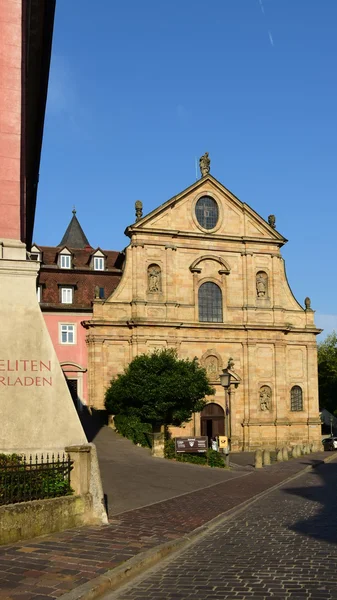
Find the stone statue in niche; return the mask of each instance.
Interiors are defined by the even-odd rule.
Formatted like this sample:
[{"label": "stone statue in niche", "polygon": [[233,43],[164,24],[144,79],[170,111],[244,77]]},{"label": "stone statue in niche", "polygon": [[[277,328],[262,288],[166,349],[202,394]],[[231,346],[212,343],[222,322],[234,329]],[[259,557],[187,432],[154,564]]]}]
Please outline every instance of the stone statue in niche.
[{"label": "stone statue in niche", "polygon": [[148,269],[148,291],[151,292],[157,292],[157,293],[161,291],[161,270],[159,266],[157,265],[151,265]]},{"label": "stone statue in niche", "polygon": [[268,295],[268,277],[266,273],[261,271],[257,273],[256,278],[256,285],[257,297],[260,298],[266,298]]},{"label": "stone statue in niche", "polygon": [[260,390],[260,410],[263,411],[270,411],[271,409],[271,404],[272,392],[270,387],[268,386],[262,386]]},{"label": "stone statue in niche", "polygon": [[207,151],[199,160],[199,165],[202,177],[203,177],[209,173],[210,171],[210,161],[209,154]]},{"label": "stone statue in niche", "polygon": [[218,360],[216,356],[208,356],[205,360],[205,368],[208,376],[210,380],[214,380],[218,378],[219,370],[219,365]]},{"label": "stone statue in niche", "polygon": [[100,289],[98,285],[96,285],[94,289],[94,297],[95,299],[99,299],[100,297]]}]

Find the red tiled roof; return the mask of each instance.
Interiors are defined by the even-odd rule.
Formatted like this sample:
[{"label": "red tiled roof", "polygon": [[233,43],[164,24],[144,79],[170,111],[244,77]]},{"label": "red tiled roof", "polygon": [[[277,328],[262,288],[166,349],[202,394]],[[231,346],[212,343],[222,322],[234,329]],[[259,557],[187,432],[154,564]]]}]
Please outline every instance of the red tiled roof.
[{"label": "red tiled roof", "polygon": [[[122,275],[121,267],[125,256],[117,251],[102,251],[106,257],[105,271],[94,271],[91,265],[91,259],[96,250],[92,248],[78,249],[68,248],[72,253],[72,269],[62,269],[57,265],[60,248],[41,246],[42,258],[38,284],[42,286],[41,303],[42,310],[62,309],[70,311],[83,310],[92,310],[92,302],[94,298],[96,286],[104,289],[104,296],[106,300],[118,284]],[[61,286],[74,286],[74,304],[61,304],[60,299],[60,290]]]},{"label": "red tiled roof", "polygon": [[[90,262],[96,250],[89,246],[83,249],[73,248],[68,248],[73,255],[73,262],[75,269],[83,267],[90,268]],[[57,267],[58,255],[62,247],[58,247],[38,246],[42,253],[42,266],[51,266],[53,265]],[[106,257],[106,269],[114,269],[116,261],[121,256],[121,252],[109,250],[102,250]]]}]

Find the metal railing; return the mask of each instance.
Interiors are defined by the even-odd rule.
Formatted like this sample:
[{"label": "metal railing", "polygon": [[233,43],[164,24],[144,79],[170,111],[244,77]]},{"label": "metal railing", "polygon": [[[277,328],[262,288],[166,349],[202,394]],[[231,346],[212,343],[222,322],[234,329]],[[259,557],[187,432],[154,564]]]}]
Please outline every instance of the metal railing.
[{"label": "metal railing", "polygon": [[23,455],[6,455],[2,454],[0,457],[0,505],[5,505],[40,499],[53,498],[72,494],[70,482],[70,474],[73,467],[73,462],[68,455],[48,455],[44,458],[43,454],[39,457],[30,455],[28,459]]}]

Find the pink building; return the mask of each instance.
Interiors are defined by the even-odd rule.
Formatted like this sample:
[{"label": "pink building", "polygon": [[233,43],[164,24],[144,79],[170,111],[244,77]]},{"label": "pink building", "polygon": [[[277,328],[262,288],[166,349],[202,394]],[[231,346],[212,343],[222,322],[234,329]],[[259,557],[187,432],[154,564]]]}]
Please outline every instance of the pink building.
[{"label": "pink building", "polygon": [[124,254],[114,251],[105,251],[91,246],[81,227],[74,209],[72,219],[58,247],[49,247],[33,245],[31,249],[31,259],[41,262],[37,290],[38,299],[55,349],[73,398],[79,411],[83,405],[90,405],[87,383],[87,346],[86,341],[87,331],[80,323],[92,318],[92,304],[95,297],[103,299],[108,297],[116,287],[121,277]]}]

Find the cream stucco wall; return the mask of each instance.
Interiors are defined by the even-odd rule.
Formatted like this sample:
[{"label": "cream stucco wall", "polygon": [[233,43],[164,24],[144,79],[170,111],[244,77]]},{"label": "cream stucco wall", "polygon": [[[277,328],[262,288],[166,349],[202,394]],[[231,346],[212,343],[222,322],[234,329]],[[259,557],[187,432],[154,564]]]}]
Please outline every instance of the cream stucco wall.
[{"label": "cream stucco wall", "polygon": [[[286,240],[247,205],[241,202],[211,176],[206,177],[140,220],[128,229],[131,242],[126,252],[125,270],[119,286],[106,301],[95,300],[92,320],[88,322],[89,378],[89,402],[98,408],[103,408],[105,390],[111,378],[121,371],[137,354],[150,351],[157,347],[175,347],[180,357],[197,357],[208,368],[208,360],[214,361],[209,374],[217,393],[209,400],[225,406],[224,393],[217,377],[231,355],[234,359],[236,372],[241,379],[241,384],[231,395],[231,438],[234,449],[251,448],[261,445],[272,447],[287,443],[319,441],[316,333],[312,309],[304,310],[294,297],[288,285],[280,249]],[[222,290],[223,323],[199,323],[198,291],[201,284],[207,281],[215,282]],[[204,195],[210,196],[218,203],[219,219],[213,230],[205,230],[199,225],[195,215],[195,203]],[[301,386],[303,394],[303,411],[290,411],[290,391],[293,385]],[[156,264],[161,270],[160,290],[154,292],[149,289],[148,268]],[[260,410],[260,387],[268,385],[273,392],[269,410]],[[268,277],[267,291],[264,297],[258,297],[256,281],[260,270]],[[200,434],[200,417],[185,426],[184,433]]]},{"label": "cream stucco wall", "polygon": [[0,364],[0,414],[1,418],[0,439],[0,452],[63,452],[65,447],[76,444],[85,444],[87,440],[77,414],[36,297],[36,282],[38,263],[26,260],[26,250],[24,244],[19,242],[8,244],[7,239],[0,240],[5,258],[0,259],[0,275],[2,302],[1,309]]}]

